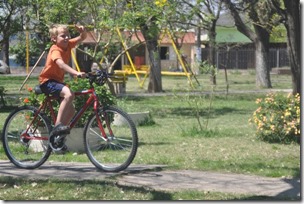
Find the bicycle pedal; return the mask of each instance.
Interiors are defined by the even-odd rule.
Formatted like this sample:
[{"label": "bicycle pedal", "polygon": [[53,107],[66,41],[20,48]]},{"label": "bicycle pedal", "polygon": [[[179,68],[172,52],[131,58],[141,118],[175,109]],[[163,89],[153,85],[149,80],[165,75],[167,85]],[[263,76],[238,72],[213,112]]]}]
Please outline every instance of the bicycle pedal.
[{"label": "bicycle pedal", "polygon": [[66,136],[68,135],[54,135],[50,136],[49,140],[49,144],[53,151],[57,152],[63,150],[63,149],[66,145],[65,146]]},{"label": "bicycle pedal", "polygon": [[63,145],[61,148],[53,149],[54,153],[59,154],[64,154],[69,151],[68,150],[68,149],[66,145]]}]

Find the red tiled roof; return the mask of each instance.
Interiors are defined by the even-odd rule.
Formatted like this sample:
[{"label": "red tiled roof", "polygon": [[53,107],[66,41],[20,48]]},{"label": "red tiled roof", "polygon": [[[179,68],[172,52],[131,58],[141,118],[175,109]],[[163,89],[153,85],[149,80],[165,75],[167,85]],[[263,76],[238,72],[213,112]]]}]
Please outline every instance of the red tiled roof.
[{"label": "red tiled roof", "polygon": [[90,44],[96,44],[97,42],[95,33],[92,31],[88,32],[87,31],[87,36],[86,39],[81,43]]},{"label": "red tiled roof", "polygon": [[[176,37],[180,37],[178,41],[179,43],[183,42],[185,44],[195,44],[195,33],[193,32],[189,32],[185,33],[175,34]],[[123,33],[124,38],[126,38],[131,37],[131,41],[136,42],[141,42],[145,41],[145,40],[141,32],[139,31],[135,32],[125,31]],[[87,37],[82,43],[93,44],[97,43],[97,38],[95,33],[91,31],[92,32],[88,32]],[[170,37],[165,33],[164,33],[160,35],[161,43],[162,44],[167,44],[171,43]]]},{"label": "red tiled roof", "polygon": [[[188,32],[186,33],[182,33],[173,35],[174,38],[179,37],[178,39],[178,43],[191,44],[195,44],[195,33],[193,32]],[[168,35],[164,35],[162,39],[162,35],[161,34],[162,41],[161,39],[161,43],[165,44],[166,43],[171,43],[171,40]]]},{"label": "red tiled roof", "polygon": [[[178,41],[178,43],[184,42],[182,43],[187,44],[195,44],[195,33],[193,32],[189,32],[185,33],[175,34],[176,37],[180,37]],[[140,31],[135,33],[131,33],[132,32],[126,31],[124,32],[125,36],[129,36],[132,34],[132,36],[131,40],[136,42],[137,41],[145,41],[145,40],[141,32]],[[168,34],[164,33],[163,32],[160,36],[161,42],[163,44],[167,44],[171,43],[171,40]]]}]

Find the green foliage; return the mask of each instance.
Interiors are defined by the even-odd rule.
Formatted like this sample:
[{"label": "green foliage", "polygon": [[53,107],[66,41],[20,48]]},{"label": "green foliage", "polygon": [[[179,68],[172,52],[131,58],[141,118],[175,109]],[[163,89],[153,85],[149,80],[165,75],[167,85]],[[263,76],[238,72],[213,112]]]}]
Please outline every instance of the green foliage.
[{"label": "green foliage", "polygon": [[[26,47],[26,41],[25,36],[24,34],[20,34],[19,36],[18,34],[18,42],[16,45],[10,46],[10,53],[16,55],[16,63],[20,64],[23,66],[27,65],[26,64],[26,51],[25,53]],[[29,42],[29,52],[30,60],[29,58],[30,65],[34,65],[36,63],[37,59],[36,59],[41,53],[41,49],[38,48],[41,47],[41,43],[38,38],[31,38]]]},{"label": "green foliage", "polygon": [[151,113],[149,113],[149,117],[147,117],[142,121],[139,122],[138,126],[152,126],[156,124],[156,122],[154,121]]},{"label": "green foliage", "polygon": [[29,91],[29,95],[24,98],[22,96],[20,99],[22,105],[28,105],[37,107],[41,105],[42,101],[45,99],[45,95],[43,94],[37,95],[33,90],[33,88],[29,87],[30,88],[27,88],[28,93]]},{"label": "green foliage", "polygon": [[[95,85],[95,91],[98,97],[100,103],[105,106],[109,105],[113,105],[116,104],[116,99],[107,88],[106,86],[101,86]],[[71,90],[74,91],[78,91],[85,90],[89,88],[90,88],[89,81],[86,79],[78,79],[76,80],[72,80],[67,83]],[[76,127],[84,127],[84,125],[87,121],[88,117],[92,114],[93,108],[92,106],[88,108],[88,109],[82,116],[76,125]],[[74,104],[76,110],[79,110],[85,103],[89,96],[87,95],[83,95],[85,96],[81,96],[75,97]]]},{"label": "green foliage", "polygon": [[122,25],[125,27],[129,28],[133,28],[137,26],[141,26],[145,25],[153,29],[148,32],[150,32],[152,36],[153,35],[158,32],[155,26],[153,25],[161,25],[162,20],[164,13],[168,12],[168,9],[164,9],[168,4],[167,5],[167,0],[145,1],[140,1],[136,0],[131,2],[127,4],[127,8],[129,8],[123,13],[122,20]]},{"label": "green foliage", "polygon": [[217,75],[217,71],[218,71],[215,65],[213,65],[209,63],[207,62],[209,61],[204,61],[200,63],[199,67],[200,73],[205,74],[211,74],[211,76],[215,76]]},{"label": "green foliage", "polygon": [[287,33],[285,28],[281,25],[274,27],[271,32],[270,41],[271,42],[277,43],[281,42],[282,43],[286,42],[287,37]]},{"label": "green foliage", "polygon": [[191,128],[186,129],[188,130],[182,130],[181,134],[182,134],[183,137],[196,138],[210,138],[223,136],[224,134],[221,133],[218,129],[219,128],[211,129],[200,129],[196,127],[198,126],[194,126]]},{"label": "green foliage", "polygon": [[299,141],[300,137],[300,94],[294,95],[290,94],[286,96],[282,94],[275,94],[271,93],[264,98],[259,98],[255,101],[259,106],[254,112],[251,119],[249,121],[255,124],[257,129],[256,134],[258,138],[264,141],[278,143],[289,143]]},{"label": "green foliage", "polygon": [[[211,93],[207,102],[206,101],[205,97],[202,95],[195,97],[192,96],[192,91],[198,92],[202,92],[202,87],[199,85],[195,85],[197,86],[193,86],[191,90],[190,90],[185,98],[189,106],[193,107],[194,111],[193,115],[194,115],[197,121],[200,128],[198,129],[202,132],[206,131],[208,129],[209,117],[210,119],[210,114],[212,107],[213,98],[215,87],[215,86],[210,87],[212,88]],[[210,64],[206,61],[204,61],[200,63],[199,68],[200,72],[204,74],[210,74],[212,78],[213,77],[217,75],[217,70],[215,66]],[[204,128],[201,121],[202,110],[201,109],[203,103],[208,103],[209,105],[207,114],[205,115],[206,119],[205,124],[205,130]]]},{"label": "green foliage", "polygon": [[40,0],[38,8],[40,9],[36,12],[39,12],[41,14],[39,20],[43,22],[48,25],[55,23],[68,24],[73,24],[78,22],[85,18],[88,14],[87,9],[85,9],[85,4],[83,1],[75,0]]}]

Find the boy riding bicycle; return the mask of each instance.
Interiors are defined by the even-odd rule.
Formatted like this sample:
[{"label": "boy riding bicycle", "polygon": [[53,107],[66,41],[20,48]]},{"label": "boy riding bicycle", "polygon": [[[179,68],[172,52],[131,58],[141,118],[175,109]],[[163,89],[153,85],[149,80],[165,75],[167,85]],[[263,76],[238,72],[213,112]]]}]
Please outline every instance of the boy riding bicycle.
[{"label": "boy riding bicycle", "polygon": [[67,126],[76,111],[73,105],[74,93],[65,85],[64,80],[64,76],[66,72],[74,76],[78,76],[85,77],[85,72],[78,72],[68,65],[71,57],[71,49],[81,42],[85,39],[87,35],[86,30],[83,26],[79,26],[75,25],[75,28],[79,31],[80,35],[76,37],[71,39],[70,36],[69,31],[67,26],[58,24],[54,24],[56,25],[51,26],[49,31],[51,40],[53,43],[49,51],[44,69],[41,72],[39,77],[40,87],[42,91],[46,94],[51,94],[62,98],[59,108],[55,125],[53,129],[50,134],[50,137],[60,134],[69,134],[71,129]]}]

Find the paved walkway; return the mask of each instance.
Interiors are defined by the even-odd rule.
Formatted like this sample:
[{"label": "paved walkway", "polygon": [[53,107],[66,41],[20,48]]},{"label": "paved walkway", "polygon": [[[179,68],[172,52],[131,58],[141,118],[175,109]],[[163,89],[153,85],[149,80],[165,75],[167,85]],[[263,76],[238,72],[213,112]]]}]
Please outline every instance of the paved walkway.
[{"label": "paved walkway", "polygon": [[0,176],[21,177],[45,179],[52,178],[83,180],[106,180],[115,177],[119,185],[128,186],[144,187],[157,190],[169,191],[182,190],[195,190],[207,192],[219,192],[239,194],[246,194],[250,196],[260,196],[283,197],[287,197],[300,200],[301,186],[300,179],[290,179],[272,178],[255,176],[224,173],[218,173],[203,171],[181,170],[176,171],[166,170],[165,166],[159,165],[131,165],[124,171],[117,173],[107,173],[98,171],[91,163],[60,162],[54,162],[48,161],[38,169],[30,170],[16,168],[16,167],[8,161],[0,161]]}]

